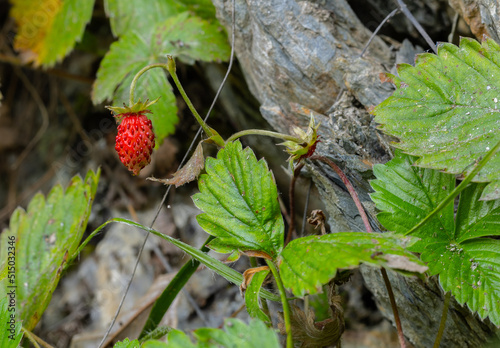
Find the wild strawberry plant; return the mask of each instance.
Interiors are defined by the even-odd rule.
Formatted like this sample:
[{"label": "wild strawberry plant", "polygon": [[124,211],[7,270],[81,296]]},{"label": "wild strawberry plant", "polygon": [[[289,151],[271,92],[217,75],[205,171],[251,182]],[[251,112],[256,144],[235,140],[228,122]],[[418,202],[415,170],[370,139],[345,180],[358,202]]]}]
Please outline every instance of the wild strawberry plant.
[{"label": "wild strawberry plant", "polygon": [[[101,63],[93,89],[93,102],[113,100],[113,113],[122,118],[116,148],[123,163],[136,175],[148,163],[153,146],[174,130],[177,119],[174,94],[167,78],[169,74],[206,135],[188,163],[170,179],[158,179],[166,184],[179,186],[198,178],[199,193],[193,196],[193,203],[204,212],[196,219],[209,236],[204,247],[197,249],[151,228],[123,219],[113,219],[98,228],[80,245],[96,191],[99,173],[89,172],[84,180],[76,176],[66,190],[57,185],[47,197],[36,195],[26,210],[18,209],[12,216],[9,229],[2,236],[2,245],[15,242],[19,262],[15,270],[18,293],[18,313],[27,339],[46,308],[63,271],[95,234],[108,224],[117,222],[145,230],[176,245],[195,259],[186,263],[156,302],[138,340],[125,340],[114,347],[210,347],[215,346],[278,347],[278,339],[272,328],[266,300],[281,302],[283,309],[283,332],[287,348],[300,340],[305,346],[318,344],[298,334],[297,318],[304,313],[289,305],[290,295],[302,297],[332,288],[340,269],[351,269],[363,264],[395,270],[406,274],[425,273],[438,275],[442,288],[479,315],[500,327],[500,245],[495,237],[499,235],[500,211],[499,176],[500,118],[498,113],[500,65],[500,47],[490,39],[481,44],[465,38],[459,47],[442,43],[437,55],[425,54],[418,56],[415,67],[400,65],[397,76],[387,76],[396,86],[395,94],[372,111],[383,130],[402,140],[394,145],[410,155],[399,152],[390,163],[375,166],[372,198],[381,212],[377,218],[390,232],[375,234],[351,231],[304,237],[285,243],[285,226],[278,202],[278,195],[273,175],[264,159],[258,160],[250,148],[243,148],[238,138],[250,135],[264,135],[283,139],[291,169],[295,170],[306,160],[322,160],[313,155],[318,141],[316,125],[312,117],[308,128],[290,135],[260,130],[244,130],[225,139],[202,120],[184,91],[176,73],[173,55],[184,62],[227,60],[230,47],[214,19],[213,9],[207,0],[193,5],[171,1],[155,2],[105,0],[104,4],[116,41]],[[248,325],[228,318],[223,329],[202,328],[194,332],[196,344],[184,333],[159,326],[160,320],[180,290],[201,263],[240,287],[244,293],[247,310],[252,319]],[[37,64],[50,66],[67,54],[79,38],[87,19],[84,15],[69,27],[61,45],[50,52],[32,42],[16,42],[17,47]],[[243,255],[261,259],[263,265],[252,267],[242,274],[205,253],[209,249],[230,255],[230,261]],[[72,15],[71,0],[54,9],[54,16],[40,31],[40,40],[48,40],[60,30],[60,24]],[[9,282],[6,248],[1,249],[0,289],[6,292]],[[327,323],[335,326],[337,336],[321,337],[322,344],[329,338],[338,343],[343,326],[340,313],[332,313],[338,320]],[[216,157],[204,158],[203,142],[219,148]],[[278,295],[262,287],[269,273],[273,278]],[[22,28],[24,15],[14,0],[13,16]],[[8,318],[6,304],[0,301],[0,318]],[[19,323],[13,329],[16,342],[21,339]],[[452,203],[458,194],[459,202],[456,212]],[[166,335],[168,343],[153,340]],[[457,174],[463,181],[456,186]]]}]

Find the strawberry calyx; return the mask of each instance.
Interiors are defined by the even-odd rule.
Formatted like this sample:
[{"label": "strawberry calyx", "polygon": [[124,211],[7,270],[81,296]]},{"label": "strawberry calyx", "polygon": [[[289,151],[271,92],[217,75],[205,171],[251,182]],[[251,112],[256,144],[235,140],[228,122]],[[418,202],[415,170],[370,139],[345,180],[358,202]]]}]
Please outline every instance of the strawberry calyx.
[{"label": "strawberry calyx", "polygon": [[141,100],[130,106],[123,104],[123,107],[110,106],[106,106],[106,108],[113,112],[118,123],[120,123],[124,117],[135,115],[143,115],[147,113],[152,113],[148,108],[159,100],[158,98],[150,102],[149,99],[142,103]]}]

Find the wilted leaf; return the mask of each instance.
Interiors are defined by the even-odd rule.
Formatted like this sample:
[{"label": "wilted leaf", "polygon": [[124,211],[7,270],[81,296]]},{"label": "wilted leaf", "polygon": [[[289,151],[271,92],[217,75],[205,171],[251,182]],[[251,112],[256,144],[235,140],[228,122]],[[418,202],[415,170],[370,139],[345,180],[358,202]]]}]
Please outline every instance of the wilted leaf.
[{"label": "wilted leaf", "polygon": [[192,197],[195,205],[205,213],[197,216],[197,220],[202,228],[210,234],[217,237],[209,245],[213,250],[224,253],[230,253],[236,250],[241,252],[250,251],[261,251],[275,259],[283,247],[284,224],[279,206],[276,186],[273,176],[264,160],[257,161],[255,155],[251,149],[247,148],[243,150],[240,142],[229,143],[217,153],[217,158],[206,158],[206,170],[207,174],[203,174],[198,181],[200,192]]},{"label": "wilted leaf", "polygon": [[203,154],[203,149],[202,145],[203,141],[201,141],[197,146],[192,156],[188,162],[178,171],[174,173],[172,178],[167,179],[147,178],[152,181],[160,182],[166,185],[174,185],[178,187],[195,180],[203,169],[205,160]]},{"label": "wilted leaf", "polygon": [[90,21],[95,0],[12,0],[12,7],[10,15],[15,19],[18,26],[18,31],[14,40],[14,48],[20,51],[24,62],[33,62],[37,66],[42,65],[46,67],[51,66],[62,59],[71,51],[75,44],[81,40],[86,24]]},{"label": "wilted leaf", "polygon": [[16,260],[16,275],[14,284],[7,277],[0,282],[0,292],[6,294],[11,285],[16,285],[17,314],[26,329],[30,330],[34,328],[50,301],[51,296],[57,285],[67,261],[71,258],[78,247],[86,227],[90,212],[92,203],[96,193],[99,174],[89,171],[86,178],[82,180],[79,176],[74,177],[65,192],[60,185],[55,186],[46,198],[42,194],[38,194],[31,200],[26,211],[21,208],[16,209],[11,217],[9,229],[3,231],[0,238],[1,242],[0,259],[3,263],[1,269],[7,266],[7,247],[11,237],[15,236]]},{"label": "wilted leaf", "polygon": [[[413,267],[421,272],[427,269],[419,259],[410,252],[406,250],[405,245],[411,241],[402,236],[389,233],[380,234],[357,232],[341,232],[325,235],[304,237],[294,240],[287,245],[280,256],[280,273],[285,287],[289,289],[297,296],[302,296],[307,293],[314,294],[321,290],[322,285],[326,284],[335,277],[338,269],[355,268],[361,263],[391,268],[385,257],[389,255],[397,255],[406,257]],[[410,267],[405,263],[403,271]]]},{"label": "wilted leaf", "polygon": [[[422,239],[413,246],[412,250],[422,253],[421,258],[428,263],[430,274],[438,274],[440,283],[445,291],[451,291],[459,303],[466,303],[472,311],[477,311],[481,318],[488,316],[495,325],[500,325],[500,241],[487,237],[500,235],[500,200],[483,201],[479,200],[487,184],[472,184],[460,194],[458,210],[455,215],[452,203],[446,207],[414,234]],[[417,168],[410,165],[413,158],[400,154],[386,165],[377,165],[373,170],[378,179],[371,182],[376,193],[372,194],[372,199],[383,212],[378,215],[380,222],[387,228],[403,233],[407,232],[434,209],[454,187],[452,178],[447,174],[440,173],[434,170]]]},{"label": "wilted leaf", "polygon": [[[438,55],[425,53],[417,56],[415,67],[405,64],[398,65],[398,77],[390,75],[397,88],[393,95],[374,109],[375,121],[382,124],[381,129],[402,141],[394,145],[412,155],[421,156],[416,162],[418,166],[442,170],[448,173],[468,175],[473,168],[473,165],[500,141],[500,46],[491,39],[487,39],[481,44],[469,38],[461,38],[460,47],[447,43],[439,44]],[[500,199],[500,153],[498,153],[482,168],[472,181],[479,182],[492,182],[484,191],[482,199]]]}]

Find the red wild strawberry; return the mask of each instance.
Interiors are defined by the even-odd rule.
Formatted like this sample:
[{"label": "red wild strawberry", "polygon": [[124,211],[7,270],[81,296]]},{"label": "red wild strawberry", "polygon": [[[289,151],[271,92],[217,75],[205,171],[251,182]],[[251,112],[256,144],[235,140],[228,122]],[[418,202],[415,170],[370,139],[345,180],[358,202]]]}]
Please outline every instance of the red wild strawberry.
[{"label": "red wild strawberry", "polygon": [[115,148],[121,161],[134,175],[138,175],[141,170],[150,163],[153,149],[155,145],[155,135],[153,130],[152,123],[145,114],[152,112],[147,108],[156,102],[158,99],[151,102],[148,101],[144,102],[139,101],[131,106],[115,107],[106,107],[116,114],[115,116],[119,125]]},{"label": "red wild strawberry", "polygon": [[148,110],[144,110],[137,113],[130,113],[120,114],[115,117],[123,120],[118,127],[118,133],[116,137],[116,144],[115,148],[121,161],[134,175],[138,175],[143,168],[150,163],[152,151],[155,145],[155,137],[151,121],[143,114],[151,112]]}]

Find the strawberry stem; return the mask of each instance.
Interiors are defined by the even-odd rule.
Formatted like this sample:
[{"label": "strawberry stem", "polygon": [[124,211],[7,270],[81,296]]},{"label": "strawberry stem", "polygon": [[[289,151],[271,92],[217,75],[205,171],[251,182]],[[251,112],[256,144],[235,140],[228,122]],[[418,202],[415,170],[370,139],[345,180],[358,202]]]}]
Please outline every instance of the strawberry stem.
[{"label": "strawberry stem", "polygon": [[209,138],[212,137],[217,144],[222,147],[224,146],[224,142],[220,136],[217,139],[216,134],[208,126],[203,120],[194,107],[192,103],[185,92],[177,76],[175,62],[172,56],[167,56],[168,60],[168,63],[157,63],[151,64],[143,68],[135,75],[133,79],[130,87],[129,104],[134,106],[134,97],[136,85],[139,78],[147,71],[154,68],[160,68],[164,69],[169,72],[182,97],[193,114],[195,118],[201,126]]},{"label": "strawberry stem", "polygon": [[280,133],[271,131],[256,129],[249,129],[247,130],[241,131],[234,134],[229,138],[227,139],[226,143],[229,142],[233,141],[242,136],[251,135],[259,135],[268,136],[285,140],[292,141],[298,143],[303,143],[303,140],[297,137]]},{"label": "strawberry stem", "polygon": [[219,147],[224,147],[225,143],[222,138],[216,136],[216,134],[211,130],[198,113],[187,95],[184,90],[180,82],[176,73],[176,67],[174,59],[172,56],[168,55],[167,57],[168,61],[166,67],[179,91],[190,110],[209,138],[212,138],[216,143]]},{"label": "strawberry stem", "polygon": [[134,77],[131,83],[130,89],[129,100],[129,105],[131,106],[135,104],[134,99],[135,90],[138,79],[147,71],[154,68],[162,68],[167,70],[167,65],[163,63],[154,63],[156,64],[151,64],[141,69]]}]

